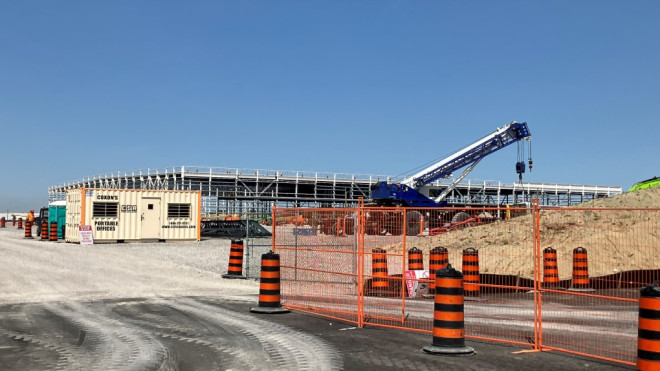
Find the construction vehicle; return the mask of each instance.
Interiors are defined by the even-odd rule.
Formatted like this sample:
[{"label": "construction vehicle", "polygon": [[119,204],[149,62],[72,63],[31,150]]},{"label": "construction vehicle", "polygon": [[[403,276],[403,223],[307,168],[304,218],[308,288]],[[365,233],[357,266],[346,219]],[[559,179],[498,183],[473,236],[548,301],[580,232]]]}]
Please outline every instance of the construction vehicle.
[{"label": "construction vehicle", "polygon": [[635,191],[641,189],[651,188],[660,185],[660,178],[658,177],[654,177],[649,179],[635,183],[628,191],[629,192]]},{"label": "construction vehicle", "polygon": [[[436,208],[447,207],[446,197],[476,166],[485,157],[512,144],[525,140],[531,141],[531,134],[526,122],[520,123],[513,121],[503,127],[450,155],[414,174],[405,178],[400,183],[381,181],[372,186],[370,197],[373,205],[389,207],[431,207]],[[430,199],[428,185],[440,179],[450,179],[454,172],[463,168],[466,169],[436,197]],[[406,213],[406,226],[407,234],[412,235],[418,234],[422,220],[422,213],[413,210]],[[400,222],[390,224],[385,217],[379,215],[380,220],[374,222],[382,229],[381,233],[400,234],[402,227]],[[447,220],[436,215],[430,215],[425,218],[431,222],[428,228],[437,228],[434,233],[442,233],[449,229],[442,229]],[[477,222],[476,218],[464,212],[455,213],[451,218],[452,222],[467,226],[470,222],[463,223],[468,219],[472,219],[473,224]],[[519,148],[519,156],[516,165],[516,170],[522,182],[522,175],[525,171],[525,163],[521,157],[524,150]],[[528,162],[529,170],[532,170],[531,148]]]},{"label": "construction vehicle", "polygon": [[[379,206],[432,207],[447,207],[447,202],[443,200],[455,187],[458,183],[466,177],[483,158],[499,150],[524,139],[530,140],[531,136],[526,122],[520,123],[513,122],[498,129],[493,133],[471,144],[464,148],[405,179],[400,183],[379,182],[372,186],[371,199]],[[454,172],[467,166],[467,168],[438,196],[433,199],[428,197],[428,189],[424,190],[423,187],[442,178],[450,178]],[[516,164],[516,169],[520,179],[525,170],[525,163],[519,160]],[[529,166],[530,172],[533,164],[530,157]]]}]

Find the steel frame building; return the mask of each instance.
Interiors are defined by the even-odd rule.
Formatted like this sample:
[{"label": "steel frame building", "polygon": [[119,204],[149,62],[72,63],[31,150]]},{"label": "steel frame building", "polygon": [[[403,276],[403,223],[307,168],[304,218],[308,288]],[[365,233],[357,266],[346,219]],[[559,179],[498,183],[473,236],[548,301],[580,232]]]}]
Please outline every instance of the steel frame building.
[{"label": "steel frame building", "polygon": [[[191,166],[176,166],[166,168],[137,170],[103,174],[49,187],[49,201],[64,200],[68,188],[84,188],[149,189],[158,190],[202,190],[202,215],[228,214],[249,215],[253,217],[266,217],[270,215],[273,206],[282,207],[347,207],[356,205],[359,198],[369,199],[370,187],[381,180],[393,181],[393,177],[372,175],[302,171],[249,169]],[[538,197],[542,206],[570,206],[597,198],[611,197],[622,193],[622,187],[531,183],[504,183],[497,181],[469,181],[460,183],[447,197],[448,204],[458,206],[494,206],[524,204]],[[428,186],[430,196],[440,194],[449,183],[435,182]]]}]

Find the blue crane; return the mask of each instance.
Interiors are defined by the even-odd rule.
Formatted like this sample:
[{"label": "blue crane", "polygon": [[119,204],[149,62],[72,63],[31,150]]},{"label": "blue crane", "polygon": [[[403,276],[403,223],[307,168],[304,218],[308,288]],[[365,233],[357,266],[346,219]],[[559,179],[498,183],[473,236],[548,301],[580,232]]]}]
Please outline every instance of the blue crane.
[{"label": "blue crane", "polygon": [[[526,122],[520,123],[513,121],[503,127],[443,159],[405,179],[400,183],[389,183],[385,181],[376,183],[371,190],[371,198],[374,203],[383,206],[436,207],[448,206],[444,199],[459,182],[485,157],[501,149],[524,139],[531,140],[531,135]],[[463,168],[465,169],[439,196],[432,199],[420,192],[425,186],[441,178],[450,178],[454,172]],[[519,160],[516,164],[516,170],[521,180],[525,169],[525,163]],[[532,167],[532,161],[530,157],[529,162],[530,172]]]}]

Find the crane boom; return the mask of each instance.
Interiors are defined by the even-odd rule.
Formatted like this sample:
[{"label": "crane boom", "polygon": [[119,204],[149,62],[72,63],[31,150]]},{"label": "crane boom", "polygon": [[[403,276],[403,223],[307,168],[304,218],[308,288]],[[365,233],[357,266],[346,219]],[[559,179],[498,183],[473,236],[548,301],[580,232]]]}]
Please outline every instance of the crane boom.
[{"label": "crane boom", "polygon": [[526,123],[517,123],[514,121],[510,123],[464,148],[409,177],[403,180],[402,184],[417,188],[449,175],[455,171],[476,162],[498,150],[523,139],[529,138],[531,135]]},{"label": "crane boom", "polygon": [[[372,186],[371,199],[379,204],[390,204],[408,206],[445,206],[447,203],[440,203],[457,182],[464,178],[483,158],[501,149],[524,139],[530,139],[531,135],[526,122],[520,123],[512,122],[460,150],[411,176],[406,178],[399,184],[387,184],[387,182],[380,182]],[[419,193],[418,189],[439,179],[448,177],[455,171],[465,167],[467,168],[454,183],[434,201]]]}]

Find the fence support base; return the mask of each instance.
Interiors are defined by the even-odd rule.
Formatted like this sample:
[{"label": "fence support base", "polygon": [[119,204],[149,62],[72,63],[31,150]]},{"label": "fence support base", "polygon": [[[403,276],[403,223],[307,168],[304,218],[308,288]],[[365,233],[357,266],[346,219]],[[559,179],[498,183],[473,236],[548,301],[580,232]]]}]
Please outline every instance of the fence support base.
[{"label": "fence support base", "polygon": [[476,354],[474,348],[468,346],[458,347],[441,347],[431,345],[423,347],[423,351],[430,354],[439,355],[467,356]]},{"label": "fence support base", "polygon": [[247,277],[240,275],[225,274],[221,276],[223,277],[221,278],[232,279],[246,279]]},{"label": "fence support base", "polygon": [[253,307],[255,308],[250,308],[250,312],[258,313],[271,314],[286,313],[291,312],[287,309],[282,307]]}]

